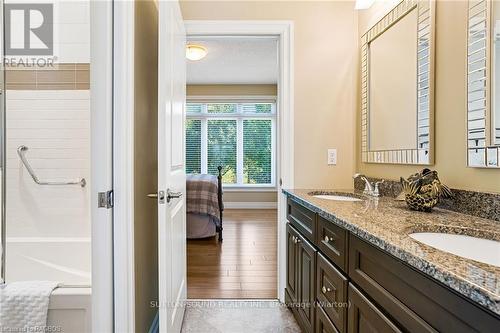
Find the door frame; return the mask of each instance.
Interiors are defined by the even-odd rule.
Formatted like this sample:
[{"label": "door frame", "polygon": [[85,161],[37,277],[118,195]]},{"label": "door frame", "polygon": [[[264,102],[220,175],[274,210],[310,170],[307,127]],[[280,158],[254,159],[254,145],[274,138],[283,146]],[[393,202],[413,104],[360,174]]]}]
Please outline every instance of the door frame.
[{"label": "door frame", "polygon": [[277,184],[278,200],[277,267],[278,277],[277,281],[278,299],[284,303],[284,291],[286,284],[286,196],[281,192],[281,188],[294,188],[294,50],[294,21],[282,20],[239,20],[235,21],[227,20],[185,20],[186,37],[202,36],[277,36],[279,40],[279,64],[277,116],[278,120],[277,134],[278,140],[277,180],[282,180]]},{"label": "door frame", "polygon": [[91,274],[92,278],[91,293],[91,322],[92,332],[113,332],[114,328],[113,271],[113,209],[98,208],[98,193],[113,190],[113,162],[112,158],[113,144],[113,22],[113,1],[90,1],[90,79],[91,165],[91,180],[90,185],[91,199],[90,203],[91,219],[91,255],[92,261]]},{"label": "door frame", "polygon": [[113,193],[114,199],[113,216],[114,288],[114,332],[135,332],[135,273],[134,250],[134,114],[134,75],[135,1],[113,1],[113,128]]}]

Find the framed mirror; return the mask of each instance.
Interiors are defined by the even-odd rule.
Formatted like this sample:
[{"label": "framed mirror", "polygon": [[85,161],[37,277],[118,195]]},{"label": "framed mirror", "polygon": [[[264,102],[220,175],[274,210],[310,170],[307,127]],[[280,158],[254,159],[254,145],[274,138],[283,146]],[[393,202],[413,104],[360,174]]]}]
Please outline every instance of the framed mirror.
[{"label": "framed mirror", "polygon": [[469,167],[494,168],[500,168],[500,2],[488,0],[469,0],[468,6],[467,53],[467,163]]},{"label": "framed mirror", "polygon": [[362,161],[366,163],[416,164],[428,165],[433,163],[434,77],[434,40],[435,2],[427,0],[404,0],[393,9],[369,30],[361,39],[361,141]]}]

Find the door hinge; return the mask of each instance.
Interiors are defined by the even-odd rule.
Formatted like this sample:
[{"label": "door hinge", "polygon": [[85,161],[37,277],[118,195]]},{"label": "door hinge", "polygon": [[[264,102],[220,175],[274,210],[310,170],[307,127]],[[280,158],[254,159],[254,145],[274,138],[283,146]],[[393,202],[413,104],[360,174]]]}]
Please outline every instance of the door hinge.
[{"label": "door hinge", "polygon": [[104,208],[108,209],[113,208],[114,203],[113,196],[113,190],[108,190],[110,191],[102,192],[98,192],[98,208]]}]

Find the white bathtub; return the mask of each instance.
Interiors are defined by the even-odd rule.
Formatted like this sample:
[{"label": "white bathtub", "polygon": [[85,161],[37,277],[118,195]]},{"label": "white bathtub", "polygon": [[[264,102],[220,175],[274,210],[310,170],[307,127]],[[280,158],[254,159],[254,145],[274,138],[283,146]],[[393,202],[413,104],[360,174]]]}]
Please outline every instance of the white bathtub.
[{"label": "white bathtub", "polygon": [[7,237],[6,248],[6,279],[7,283],[15,281],[38,280],[60,281],[60,286],[52,293],[49,305],[48,320],[48,327],[56,328],[60,332],[91,332],[91,245],[90,238],[64,238],[14,237]]}]

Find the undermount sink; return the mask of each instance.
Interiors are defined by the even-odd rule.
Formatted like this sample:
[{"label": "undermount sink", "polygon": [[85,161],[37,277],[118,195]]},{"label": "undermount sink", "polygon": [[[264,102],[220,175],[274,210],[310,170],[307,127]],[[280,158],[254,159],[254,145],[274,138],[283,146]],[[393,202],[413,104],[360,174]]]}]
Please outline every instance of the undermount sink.
[{"label": "undermount sink", "polygon": [[363,201],[362,199],[355,195],[350,193],[334,192],[312,192],[308,194],[312,196],[315,198],[334,201],[355,202]]},{"label": "undermount sink", "polygon": [[420,242],[440,250],[451,253],[458,256],[470,259],[487,264],[500,267],[500,242],[498,241],[463,235],[443,233],[420,232],[409,234],[410,237]]}]

